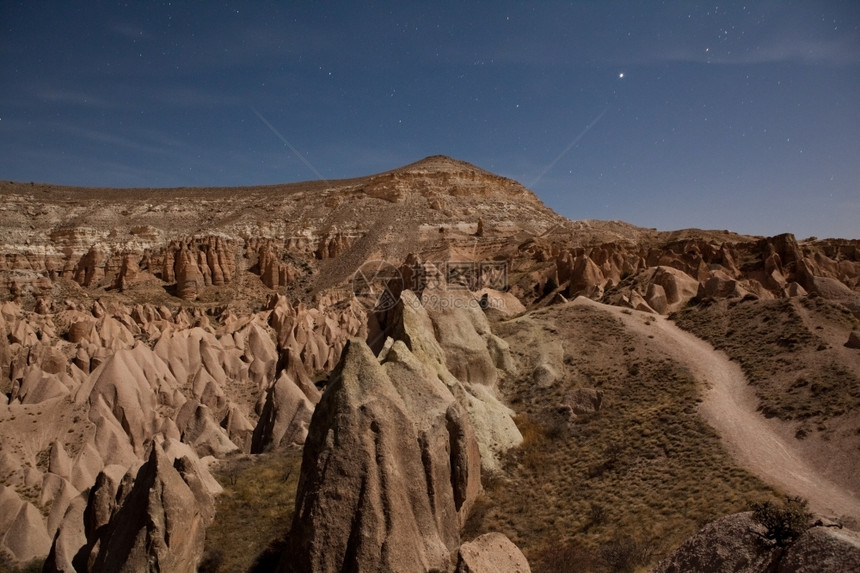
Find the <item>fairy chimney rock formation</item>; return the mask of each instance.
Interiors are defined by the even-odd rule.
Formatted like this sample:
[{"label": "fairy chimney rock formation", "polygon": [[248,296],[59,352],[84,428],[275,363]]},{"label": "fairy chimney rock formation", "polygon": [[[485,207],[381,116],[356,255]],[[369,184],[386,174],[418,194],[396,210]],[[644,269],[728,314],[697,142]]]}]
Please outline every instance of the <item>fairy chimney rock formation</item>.
[{"label": "fairy chimney rock formation", "polygon": [[113,499],[108,489],[95,487],[84,515],[91,516],[88,531],[88,544],[82,556],[88,554],[88,570],[93,572],[112,571],[169,571],[177,573],[195,573],[202,554],[206,527],[214,518],[214,501],[189,458],[178,458],[173,462],[157,442],[153,442],[147,461],[138,471],[134,480],[124,479]]},{"label": "fairy chimney rock formation", "polygon": [[305,448],[295,514],[287,551],[281,562],[281,571],[310,572],[331,572],[349,570],[429,571],[445,569],[450,553],[457,548],[462,517],[459,511],[471,505],[480,490],[478,449],[467,418],[446,387],[400,342],[394,344],[392,358],[381,364],[363,341],[351,338],[313,416]]}]

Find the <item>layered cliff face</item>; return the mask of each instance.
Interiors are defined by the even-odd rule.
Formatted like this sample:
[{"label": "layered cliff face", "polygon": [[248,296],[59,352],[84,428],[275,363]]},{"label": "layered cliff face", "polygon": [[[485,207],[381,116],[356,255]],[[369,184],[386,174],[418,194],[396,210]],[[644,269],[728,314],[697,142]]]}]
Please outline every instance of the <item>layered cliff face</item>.
[{"label": "layered cliff face", "polygon": [[[798,308],[797,319],[826,339],[817,355],[851,372],[860,307],[860,242],[843,240],[799,241],[789,235],[766,238],[692,230],[664,233],[616,222],[569,221],[552,212],[520,184],[446,157],[433,157],[390,172],[358,179],[242,189],[102,190],[0,183],[0,518],[0,549],[18,563],[51,554],[51,570],[66,571],[121,560],[138,564],[140,547],[149,547],[163,568],[193,568],[199,559],[199,536],[212,518],[210,502],[194,484],[202,480],[207,497],[218,489],[205,469],[219,460],[308,443],[290,544],[305,556],[294,564],[284,555],[283,568],[333,570],[358,562],[406,570],[480,569],[483,553],[493,547],[510,556],[506,543],[492,536],[464,545],[460,535],[484,479],[503,480],[523,437],[506,398],[519,383],[550,389],[568,369],[562,341],[540,341],[535,359],[521,372],[507,342],[493,332],[512,318],[581,296],[634,311],[682,317],[689,325],[718,323],[729,309],[785,304]],[[179,515],[151,500],[157,491],[198,508],[186,545],[197,549],[170,562],[172,529],[139,523],[120,532],[117,523],[133,509],[154,516]],[[807,444],[841,445],[855,431],[850,390],[833,399],[838,434],[803,425]],[[564,405],[579,415],[600,410],[603,391],[588,385],[586,395],[563,396]],[[339,551],[321,552],[319,530],[339,540]]]},{"label": "layered cliff face", "polygon": [[213,304],[238,300],[265,289],[305,295],[343,285],[368,260],[384,260],[400,266],[411,252],[431,262],[505,261],[508,265],[508,284],[519,298],[531,303],[555,290],[568,298],[579,295],[665,314],[679,308],[695,297],[743,297],[778,298],[816,292],[843,298],[856,290],[860,277],[857,241],[828,240],[799,243],[790,234],[769,238],[745,237],[726,232],[689,231],[660,233],[619,223],[567,221],[548,210],[530,192],[518,184],[458,161],[436,157],[381,175],[329,184],[312,183],[234,191],[223,189],[136,190],[127,193],[2,183],[0,278],[10,294],[48,311],[57,298],[81,294],[76,285],[86,290],[128,293],[129,298],[167,301],[176,298]]},{"label": "layered cliff face", "polygon": [[[48,296],[72,287],[70,281],[86,289],[110,289],[146,291],[161,288],[184,300],[235,298],[251,273],[270,289],[283,289],[299,278],[302,287],[331,286],[346,278],[368,258],[402,257],[420,245],[439,247],[439,238],[465,240],[476,231],[479,219],[498,235],[524,230],[538,234],[563,221],[521,185],[449,158],[431,158],[389,173],[331,184],[314,183],[232,190],[228,189],[137,190],[130,193],[2,183],[0,190],[5,200],[0,215],[0,269],[5,287],[23,296]],[[330,260],[337,259],[348,267],[336,273]]]}]

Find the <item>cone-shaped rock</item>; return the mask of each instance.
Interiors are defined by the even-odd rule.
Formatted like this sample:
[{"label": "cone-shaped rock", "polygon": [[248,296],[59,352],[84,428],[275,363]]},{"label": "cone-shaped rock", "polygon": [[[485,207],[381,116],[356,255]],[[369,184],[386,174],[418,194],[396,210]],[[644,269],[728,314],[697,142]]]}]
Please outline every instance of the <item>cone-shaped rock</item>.
[{"label": "cone-shaped rock", "polygon": [[416,572],[447,568],[448,558],[459,544],[460,508],[471,503],[480,487],[476,476],[480,462],[472,457],[478,452],[467,418],[445,386],[401,342],[394,346],[392,360],[382,366],[363,340],[351,339],[313,416],[305,448],[294,521],[287,550],[281,562],[281,570],[301,572],[384,571]]}]

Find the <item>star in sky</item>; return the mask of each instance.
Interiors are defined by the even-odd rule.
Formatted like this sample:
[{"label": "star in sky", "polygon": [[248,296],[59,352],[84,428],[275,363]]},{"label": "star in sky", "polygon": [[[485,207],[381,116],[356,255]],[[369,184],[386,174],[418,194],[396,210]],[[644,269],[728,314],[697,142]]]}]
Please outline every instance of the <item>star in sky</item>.
[{"label": "star in sky", "polygon": [[353,177],[386,171],[438,153],[451,156],[527,184],[548,206],[571,219],[619,219],[642,227],[728,229],[744,233],[860,237],[860,131],[860,2],[849,0],[803,2],[723,0],[716,9],[712,0],[630,3],[555,0],[505,3],[504,13],[491,3],[444,0],[432,3],[315,3],[239,2],[104,3],[72,0],[53,3],[0,1],[0,179],[108,187],[243,186]]}]

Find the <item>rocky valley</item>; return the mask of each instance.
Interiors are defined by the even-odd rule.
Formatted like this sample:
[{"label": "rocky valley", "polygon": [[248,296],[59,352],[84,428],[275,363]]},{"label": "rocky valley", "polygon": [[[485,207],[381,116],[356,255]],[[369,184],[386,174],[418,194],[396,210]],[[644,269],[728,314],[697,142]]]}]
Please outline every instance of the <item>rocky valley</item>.
[{"label": "rocky valley", "polygon": [[[662,232],[615,221],[571,221],[551,211],[526,187],[463,162],[438,155],[382,174],[347,180],[222,189],[94,189],[0,181],[0,570],[87,571],[503,572],[526,571],[848,571],[860,565],[860,240],[749,236],[696,229]],[[775,538],[761,519],[761,507],[787,508],[785,498],[802,498],[809,513],[793,536]]]}]

